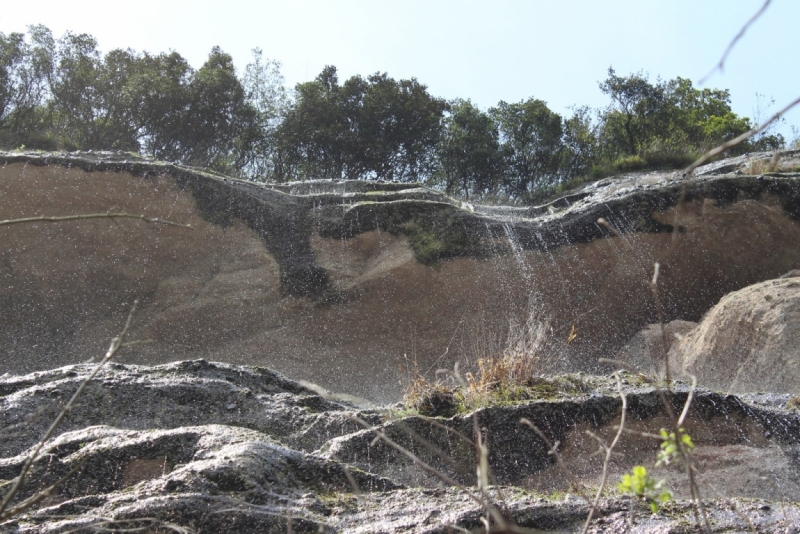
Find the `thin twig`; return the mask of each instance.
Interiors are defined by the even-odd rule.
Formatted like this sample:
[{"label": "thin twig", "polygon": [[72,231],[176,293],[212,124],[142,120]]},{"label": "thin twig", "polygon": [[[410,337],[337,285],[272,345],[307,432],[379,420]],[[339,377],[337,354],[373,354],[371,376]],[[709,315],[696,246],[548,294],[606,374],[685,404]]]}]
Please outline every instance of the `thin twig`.
[{"label": "thin twig", "polygon": [[622,405],[622,410],[619,428],[611,444],[607,446],[601,442],[601,446],[605,453],[601,482],[592,505],[590,508],[583,530],[583,534],[587,533],[594,513],[598,506],[608,478],[608,469],[613,450],[619,441],[622,434],[625,423],[627,407],[627,400],[623,390],[621,378],[618,373],[614,373],[617,383],[617,389],[621,399]]},{"label": "thin twig", "polygon": [[477,493],[470,491],[458,482],[422,460],[412,452],[388,437],[385,432],[377,429],[372,425],[355,415],[350,415],[349,418],[366,428],[374,431],[379,439],[411,460],[412,462],[442,481],[464,492],[483,509],[488,511],[492,518],[497,524],[497,529],[491,527],[490,532],[506,532],[520,534],[536,534],[541,532],[540,530],[520,527],[508,523],[493,503],[484,490]]},{"label": "thin twig", "polygon": [[[737,503],[735,499],[730,499],[729,502],[731,503],[733,510],[748,526],[750,530],[753,534],[757,534],[757,530],[748,516],[743,513],[739,508]],[[719,498],[724,498],[724,497],[717,488],[716,486],[708,482],[705,483],[716,493]]]},{"label": "thin twig", "polygon": [[110,346],[105,356],[82,382],[69,401],[57,416],[26,461],[12,488],[7,492],[0,504],[0,519],[4,519],[10,516],[10,512],[7,508],[12,498],[17,494],[33,464],[39,457],[40,452],[46,443],[52,436],[58,426],[74,405],[76,401],[90,381],[94,378],[101,369],[116,353],[120,349],[129,330],[139,301],[135,300],[123,329],[119,336],[112,339]]},{"label": "thin twig", "polygon": [[659,295],[658,286],[658,279],[660,267],[659,262],[654,262],[654,273],[650,285],[653,294],[659,321],[663,354],[664,354],[664,363],[666,386],[669,392],[671,385],[671,380],[669,364],[669,346],[665,326],[665,316],[663,306]]},{"label": "thin twig", "polygon": [[[179,534],[192,534],[196,531],[190,528],[167,522],[154,518],[148,517],[129,519],[115,519],[102,517],[98,517],[98,522],[63,532],[63,534],[70,534],[80,532],[89,529],[99,532],[112,532],[116,533],[123,532],[143,532],[146,528],[149,532],[153,527],[169,529]],[[140,527],[136,527],[120,528],[120,525],[130,524],[131,523],[148,523]]]},{"label": "thin twig", "polygon": [[458,473],[466,479],[469,477],[469,471],[456,462],[432,443],[410,427],[402,421],[396,421],[395,424],[398,428],[410,436],[413,440],[417,442],[430,453],[438,457]]},{"label": "thin twig", "polygon": [[695,520],[699,527],[701,518],[706,532],[711,533],[711,529],[706,512],[702,504],[699,489],[695,475],[695,470],[691,454],[691,450],[683,441],[683,433],[682,424],[686,417],[692,403],[696,386],[696,377],[692,376],[692,386],[682,409],[680,419],[674,420],[674,428],[675,442],[685,462],[690,488],[690,493],[694,504],[693,509]]},{"label": "thin twig", "polygon": [[0,516],[0,519],[4,520],[8,518],[12,518],[32,506],[51,495],[52,491],[84,466],[85,462],[84,460],[75,466],[64,476],[53,484],[42,490],[38,491],[33,495],[15,506]]},{"label": "thin twig", "polygon": [[688,411],[692,402],[696,387],[697,383],[697,379],[695,375],[690,375],[692,383],[688,396],[678,420],[677,424],[679,427],[682,426],[688,414]]},{"label": "thin twig", "polygon": [[519,423],[527,426],[533,430],[548,447],[548,455],[554,456],[557,466],[567,480],[571,489],[592,506],[592,501],[584,492],[582,486],[579,481],[575,478],[573,473],[567,468],[558,450],[560,443],[559,441],[551,442],[543,432],[527,418],[521,418]]},{"label": "thin twig", "polygon": [[0,226],[38,222],[56,222],[78,220],[106,218],[114,219],[121,218],[138,219],[150,223],[163,224],[193,229],[192,225],[178,223],[164,219],[154,218],[149,218],[143,215],[124,213],[96,213],[92,214],[84,214],[65,216],[47,216],[12,219],[0,221]]},{"label": "thin twig", "polygon": [[380,439],[396,450],[410,459],[414,463],[423,469],[429,472],[446,483],[461,489],[465,489],[460,483],[426,463],[407,449],[397,443],[390,438],[381,430],[373,429],[375,427],[352,413],[349,418],[368,429],[373,430]]},{"label": "thin twig", "polygon": [[698,85],[703,85],[712,74],[717,70],[722,71],[724,70],[724,63],[730,53],[736,44],[743,36],[749,27],[764,13],[770,4],[772,0],[766,0],[762,6],[751,19],[750,18],[734,37],[724,52],[720,60],[698,83]]}]

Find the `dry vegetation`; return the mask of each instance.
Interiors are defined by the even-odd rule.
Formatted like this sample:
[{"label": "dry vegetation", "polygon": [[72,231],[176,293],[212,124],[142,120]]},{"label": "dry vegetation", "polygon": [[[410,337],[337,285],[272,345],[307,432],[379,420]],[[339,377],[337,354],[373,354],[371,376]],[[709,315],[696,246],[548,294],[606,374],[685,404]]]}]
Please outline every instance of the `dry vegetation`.
[{"label": "dry vegetation", "polygon": [[531,399],[552,398],[558,395],[579,393],[585,386],[580,379],[568,375],[545,378],[544,374],[551,370],[561,347],[572,339],[570,334],[565,340],[559,339],[541,309],[533,306],[522,321],[511,321],[504,347],[492,350],[494,343],[490,341],[474,343],[479,349],[463,376],[458,365],[453,371],[437,370],[435,379],[430,379],[420,372],[415,363],[411,363],[406,370],[407,375],[404,402],[407,409],[428,416],[450,416],[488,405],[497,405]]}]

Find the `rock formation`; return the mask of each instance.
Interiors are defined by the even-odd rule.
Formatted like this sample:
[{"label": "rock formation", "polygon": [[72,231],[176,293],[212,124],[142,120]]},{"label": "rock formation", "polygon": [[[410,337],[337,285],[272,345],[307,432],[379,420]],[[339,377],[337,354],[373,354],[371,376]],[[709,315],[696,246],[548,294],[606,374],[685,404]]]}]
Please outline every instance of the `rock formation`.
[{"label": "rock formation", "polygon": [[295,377],[381,402],[399,400],[408,361],[424,372],[473,360],[503,344],[510,324],[537,307],[563,343],[547,364],[554,370],[600,370],[596,358],[613,356],[639,329],[658,320],[648,283],[655,260],[661,263],[660,291],[667,319],[696,320],[725,294],[800,266],[800,174],[788,172],[754,176],[740,174],[748,159],[727,161],[702,168],[688,181],[678,173],[658,172],[603,179],[541,207],[472,206],[415,184],[321,181],[291,184],[256,184],[121,153],[1,153],[0,219],[92,213],[125,212],[192,225],[192,229],[132,220],[90,220],[0,227],[0,359],[5,370],[23,373],[80,362],[103,353],[109,337],[119,329],[134,298],[143,301],[131,335],[156,341],[119,361],[148,364],[197,358],[267,366]]},{"label": "rock formation", "polygon": [[[589,532],[660,532],[691,532],[699,515],[692,504],[684,464],[653,466],[663,441],[658,435],[691,398],[683,429],[694,441],[692,456],[709,526],[715,531],[794,532],[800,521],[800,419],[797,394],[798,288],[795,268],[800,264],[800,176],[791,166],[758,177],[745,174],[764,154],[713,163],[688,180],[677,173],[657,172],[604,179],[541,207],[474,206],[415,184],[316,181],[290,184],[256,184],[121,153],[2,153],[0,175],[0,219],[127,213],[151,220],[106,218],[0,225],[0,403],[0,483],[13,481],[58,413],[90,374],[136,298],[142,302],[127,339],[153,341],[124,349],[91,380],[37,458],[15,502],[41,495],[31,507],[0,524],[2,533],[54,533],[108,531],[251,533],[438,533],[483,530],[488,508],[495,507],[496,518],[539,532],[580,532],[604,469],[597,442],[609,443],[622,422],[624,397],[626,429],[607,466],[609,481]],[[495,354],[506,348],[508,329],[532,326],[549,336],[539,360],[542,372],[583,371],[529,378],[525,400],[476,408],[447,406],[448,416],[426,417],[399,405],[381,409],[359,396],[383,403],[399,399],[403,380]],[[639,464],[673,490],[676,500],[651,515],[647,503],[613,491],[617,480]],[[650,285],[654,261],[660,264],[657,293],[665,318],[674,374],[698,374],[700,389],[683,382],[666,385],[656,377],[663,350],[655,296]],[[645,373],[619,372],[620,382],[596,372],[614,370],[596,359],[613,355]],[[486,447],[491,486],[479,492],[477,442]]]},{"label": "rock formation", "polygon": [[634,336],[628,342],[617,354],[614,359],[627,364],[629,369],[655,376],[663,376],[665,372],[664,358],[672,346],[695,328],[697,323],[689,321],[675,320],[665,324],[662,332],[661,324],[650,324]]},{"label": "rock formation", "polygon": [[705,315],[700,324],[670,350],[671,366],[684,375],[695,374],[700,384],[723,391],[738,392],[764,391],[800,394],[800,279],[798,271],[791,271],[788,277],[762,282],[728,294]]},{"label": "rock formation", "polygon": [[[342,532],[435,533],[480,528],[481,507],[476,502],[474,449],[456,434],[474,437],[472,414],[447,418],[398,417],[327,400],[304,386],[268,370],[195,360],[152,367],[111,364],[100,372],[37,460],[19,499],[25,498],[62,479],[51,495],[24,514],[0,526],[0,532],[41,533],[128,529],[228,533]],[[599,480],[602,463],[587,429],[604,438],[615,433],[622,407],[612,379],[583,375],[552,378],[561,392],[512,406],[479,409],[474,418],[488,440],[489,460],[499,485],[488,490],[486,498],[495,501],[507,519],[540,532],[580,532],[589,506],[575,494],[562,497],[569,488],[546,444],[519,421],[524,416],[560,445],[561,458],[570,474],[590,487]],[[718,531],[747,531],[746,519],[763,531],[776,532],[800,521],[800,487],[796,473],[800,416],[786,407],[787,395],[733,397],[698,390],[686,428],[696,441],[695,457],[711,525]],[[80,365],[26,375],[1,377],[3,432],[0,479],[14,478],[63,399],[70,397],[93,367]],[[667,481],[679,499],[652,517],[645,506],[622,497],[604,498],[591,532],[620,532],[634,507],[638,516],[633,532],[676,532],[693,522],[685,475],[675,466],[652,471]],[[630,430],[652,433],[667,423],[664,411],[652,386],[633,375],[623,374]],[[612,485],[635,463],[652,464],[659,442],[635,434],[624,438],[610,466]],[[382,441],[374,440],[380,431],[445,476],[455,478],[464,488],[452,487]],[[687,386],[678,386],[672,399],[677,408],[687,399]]]}]

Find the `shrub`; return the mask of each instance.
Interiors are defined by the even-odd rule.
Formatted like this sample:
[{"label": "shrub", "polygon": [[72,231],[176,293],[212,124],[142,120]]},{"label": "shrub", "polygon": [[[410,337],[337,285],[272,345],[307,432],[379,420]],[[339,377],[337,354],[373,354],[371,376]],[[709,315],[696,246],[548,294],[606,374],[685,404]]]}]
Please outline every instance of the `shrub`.
[{"label": "shrub", "polygon": [[645,159],[638,155],[630,155],[617,158],[613,163],[613,169],[619,172],[627,172],[641,170],[647,166]]},{"label": "shrub", "polygon": [[680,169],[686,167],[702,155],[696,151],[686,150],[658,150],[648,151],[644,153],[643,157],[648,168],[661,169]]}]

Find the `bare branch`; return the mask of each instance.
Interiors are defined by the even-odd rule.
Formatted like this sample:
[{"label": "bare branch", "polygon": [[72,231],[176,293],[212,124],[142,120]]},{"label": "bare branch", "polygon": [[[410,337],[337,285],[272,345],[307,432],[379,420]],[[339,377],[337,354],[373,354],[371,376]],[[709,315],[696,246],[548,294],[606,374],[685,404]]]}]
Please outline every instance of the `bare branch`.
[{"label": "bare branch", "polygon": [[138,219],[148,223],[163,224],[193,229],[192,225],[177,223],[172,221],[156,218],[149,218],[143,215],[132,214],[128,213],[96,213],[92,214],[84,214],[65,216],[47,216],[13,219],[0,221],[0,226],[38,222],[55,222],[106,218],[115,219],[119,218]]},{"label": "bare branch", "polygon": [[722,71],[724,70],[724,63],[730,53],[736,44],[743,36],[747,30],[766,10],[770,4],[772,0],[766,0],[762,6],[753,17],[750,18],[734,37],[724,52],[720,60],[698,83],[699,85],[703,85],[712,74],[717,70]]},{"label": "bare branch", "polygon": [[[152,532],[152,528],[162,528],[170,530],[178,534],[192,534],[195,532],[193,529],[149,517],[130,519],[116,519],[99,517],[97,522],[64,532],[64,534],[72,534],[90,529],[96,532],[111,532],[115,533],[132,532]],[[122,525],[144,523],[142,526],[122,527]]]},{"label": "bare branch", "polygon": [[660,267],[660,263],[654,262],[654,273],[650,285],[654,298],[659,319],[662,346],[662,350],[664,355],[664,359],[665,379],[668,392],[671,387],[671,380],[669,364],[668,343],[665,325],[665,316],[663,307],[658,290],[658,279]]},{"label": "bare branch", "polygon": [[689,409],[692,402],[696,387],[697,383],[696,375],[691,375],[692,384],[686,401],[677,423],[677,426],[682,426],[688,414]]},{"label": "bare branch", "polygon": [[565,465],[558,450],[560,443],[559,441],[551,442],[543,432],[527,418],[521,418],[519,423],[527,426],[533,430],[548,447],[548,455],[553,455],[556,461],[558,467],[569,483],[571,488],[575,492],[588,503],[591,505],[591,500],[586,496],[580,483],[575,478],[572,472]]},{"label": "bare branch", "polygon": [[[451,485],[460,489],[464,489],[462,485],[448,476],[426,463],[411,452],[391,439],[383,432],[379,430],[374,430],[378,438],[383,441],[396,450],[410,459],[414,463],[423,469],[429,472],[446,483]],[[373,425],[371,425],[362,419],[352,414],[350,418],[368,429],[373,429]]]},{"label": "bare branch", "polygon": [[35,494],[21,502],[11,509],[4,512],[0,517],[3,520],[13,517],[41,501],[51,495],[52,491],[61,484],[68,478],[83,467],[85,463],[85,460],[74,467],[64,476],[53,484],[42,490],[36,492]]},{"label": "bare branch", "polygon": [[[76,401],[90,381],[94,378],[101,369],[116,353],[120,349],[129,330],[139,301],[135,300],[133,306],[130,311],[124,327],[120,335],[112,339],[110,346],[104,358],[97,364],[93,370],[81,383],[69,401],[60,412],[38,443],[24,464],[12,487],[6,494],[0,504],[0,520],[9,517],[12,510],[7,510],[10,502],[20,489],[34,462],[39,459],[39,454],[46,443],[52,436],[58,426],[66,415],[72,408]],[[15,507],[16,513],[22,512]]]},{"label": "bare branch", "polygon": [[594,513],[597,509],[608,478],[608,468],[611,458],[613,450],[618,443],[623,432],[626,418],[627,406],[627,400],[623,390],[622,382],[618,373],[614,373],[617,383],[617,388],[622,404],[622,410],[619,428],[611,444],[608,447],[601,443],[601,446],[605,453],[601,482],[594,500],[590,508],[583,530],[583,534],[587,533]]}]

